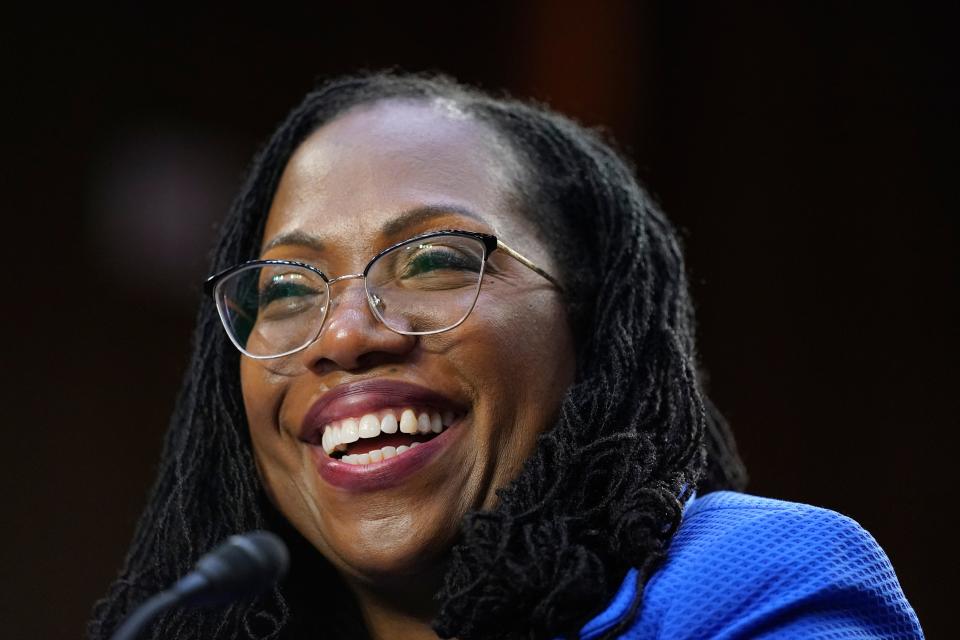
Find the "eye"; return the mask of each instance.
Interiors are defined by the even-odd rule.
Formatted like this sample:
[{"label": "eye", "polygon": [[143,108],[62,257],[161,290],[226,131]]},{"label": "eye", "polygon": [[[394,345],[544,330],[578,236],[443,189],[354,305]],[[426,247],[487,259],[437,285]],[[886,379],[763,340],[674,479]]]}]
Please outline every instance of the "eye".
[{"label": "eye", "polygon": [[262,318],[273,319],[294,315],[322,304],[326,293],[301,273],[274,273],[261,286],[258,298],[258,307]]},{"label": "eye", "polygon": [[445,270],[479,272],[482,266],[481,261],[477,256],[467,255],[451,247],[439,246],[431,244],[423,244],[417,246],[415,250],[409,255],[398,270],[398,278],[409,278]]},{"label": "eye", "polygon": [[308,295],[316,291],[306,283],[304,278],[299,274],[274,274],[269,279],[261,288],[259,296],[259,307],[263,308],[273,302],[284,298]]}]

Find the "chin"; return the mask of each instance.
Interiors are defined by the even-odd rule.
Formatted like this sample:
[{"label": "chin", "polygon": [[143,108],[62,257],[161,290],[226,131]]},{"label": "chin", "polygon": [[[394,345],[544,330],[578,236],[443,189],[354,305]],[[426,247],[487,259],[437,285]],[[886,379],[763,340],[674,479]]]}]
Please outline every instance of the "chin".
[{"label": "chin", "polygon": [[408,523],[371,523],[366,536],[353,539],[351,544],[325,544],[330,553],[323,554],[342,572],[359,581],[386,587],[397,581],[421,577],[425,574],[434,572],[443,565],[455,541],[455,531],[443,536],[431,536],[429,543],[421,530]]}]

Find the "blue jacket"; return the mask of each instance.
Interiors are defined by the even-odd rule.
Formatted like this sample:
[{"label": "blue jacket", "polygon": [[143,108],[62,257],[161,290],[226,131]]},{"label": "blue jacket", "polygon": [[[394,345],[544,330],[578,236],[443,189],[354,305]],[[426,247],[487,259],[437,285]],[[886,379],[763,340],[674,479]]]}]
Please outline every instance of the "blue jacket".
[{"label": "blue jacket", "polygon": [[[827,509],[729,492],[716,492],[689,501],[681,524],[669,548],[667,558],[647,583],[640,611],[622,637],[631,640],[735,639],[852,638],[916,639],[924,637],[916,616],[906,599],[887,556],[872,537],[853,520]],[[581,634],[584,639],[596,638],[624,617],[635,593],[636,571],[631,569],[609,607],[583,627]]]}]

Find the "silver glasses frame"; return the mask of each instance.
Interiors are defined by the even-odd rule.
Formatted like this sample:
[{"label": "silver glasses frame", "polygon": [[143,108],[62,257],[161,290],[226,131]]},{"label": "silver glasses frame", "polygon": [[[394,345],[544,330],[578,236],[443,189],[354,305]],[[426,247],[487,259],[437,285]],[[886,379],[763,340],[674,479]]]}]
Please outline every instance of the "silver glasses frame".
[{"label": "silver glasses frame", "polygon": [[[499,250],[546,279],[562,293],[564,289],[558,280],[524,256],[498,239],[495,235],[455,229],[447,229],[420,234],[394,244],[378,252],[367,264],[362,272],[343,275],[331,278],[315,266],[302,262],[286,260],[251,260],[221,271],[207,278],[203,285],[205,293],[213,297],[226,334],[235,347],[244,355],[252,359],[265,360],[288,356],[306,349],[318,339],[323,330],[332,300],[330,285],[353,279],[363,279],[364,290],[368,305],[375,318],[389,330],[402,335],[431,335],[445,332],[460,326],[472,312],[478,300],[487,262],[494,251]],[[414,241],[450,235],[472,238],[481,242],[484,250],[476,293],[469,308],[455,324],[442,329],[418,332],[397,330],[389,325],[377,307],[376,296],[368,288],[367,276],[371,268],[381,257],[402,246]],[[327,304],[315,335],[300,346],[279,354],[260,356],[249,353],[237,340],[230,328],[228,311],[225,307],[224,298],[220,293],[226,279],[238,272],[253,268],[270,265],[284,265],[305,268],[318,275],[327,287]]]}]

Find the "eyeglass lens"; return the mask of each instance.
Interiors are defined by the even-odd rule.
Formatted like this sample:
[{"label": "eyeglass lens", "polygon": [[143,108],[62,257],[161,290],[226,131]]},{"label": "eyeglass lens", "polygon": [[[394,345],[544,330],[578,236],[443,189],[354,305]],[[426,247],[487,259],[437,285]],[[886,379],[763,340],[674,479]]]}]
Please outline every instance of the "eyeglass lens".
[{"label": "eyeglass lens", "polygon": [[[485,249],[482,241],[466,236],[445,235],[409,241],[380,256],[368,268],[364,282],[371,309],[380,321],[396,332],[406,334],[429,334],[450,329],[464,320],[476,302],[485,265]],[[217,286],[217,302],[222,318],[231,338],[243,351],[255,357],[272,357],[290,353],[306,346],[318,336],[330,303],[329,285],[318,273],[305,267],[282,265],[254,265],[240,270],[223,279]]]}]

